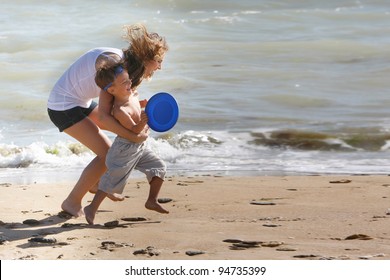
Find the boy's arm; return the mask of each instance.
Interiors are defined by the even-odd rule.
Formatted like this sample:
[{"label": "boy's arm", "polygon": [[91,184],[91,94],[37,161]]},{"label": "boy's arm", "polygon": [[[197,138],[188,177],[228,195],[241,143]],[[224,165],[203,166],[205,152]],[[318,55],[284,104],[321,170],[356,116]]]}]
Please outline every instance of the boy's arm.
[{"label": "boy's arm", "polygon": [[141,133],[144,129],[148,121],[148,119],[145,112],[141,111],[141,119],[139,123],[135,123],[134,121],[128,113],[123,108],[119,108],[116,110],[114,110],[114,115],[121,125],[127,129],[135,133]]}]

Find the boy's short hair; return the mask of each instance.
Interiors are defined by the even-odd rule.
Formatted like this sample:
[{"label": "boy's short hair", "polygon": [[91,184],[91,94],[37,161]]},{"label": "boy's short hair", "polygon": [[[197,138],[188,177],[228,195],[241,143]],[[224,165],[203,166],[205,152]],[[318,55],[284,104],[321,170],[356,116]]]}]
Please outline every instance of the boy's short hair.
[{"label": "boy's short hair", "polygon": [[123,62],[113,64],[109,65],[105,65],[98,69],[96,73],[95,80],[96,83],[102,90],[107,91],[114,81],[117,75],[123,72]]}]

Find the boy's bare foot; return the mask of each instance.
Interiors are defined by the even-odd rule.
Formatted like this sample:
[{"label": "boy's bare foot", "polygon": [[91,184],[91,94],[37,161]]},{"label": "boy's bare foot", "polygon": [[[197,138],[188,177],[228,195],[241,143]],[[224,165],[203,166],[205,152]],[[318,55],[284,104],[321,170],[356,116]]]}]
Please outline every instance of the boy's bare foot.
[{"label": "boy's bare foot", "polygon": [[107,194],[107,198],[108,198],[113,201],[115,202],[118,201],[122,201],[126,198],[125,197],[119,194],[115,193],[111,194]]},{"label": "boy's bare foot", "polygon": [[64,200],[61,206],[62,210],[77,218],[78,217],[83,216],[84,214],[83,210],[80,204],[77,204],[70,202],[66,199],[67,200]]},{"label": "boy's bare foot", "polygon": [[91,212],[90,206],[86,206],[84,209],[85,217],[88,223],[88,224],[92,225],[94,224],[95,212],[94,214],[92,210]]},{"label": "boy's bare foot", "polygon": [[[125,197],[119,194],[113,193],[114,194],[109,194],[108,192],[107,197],[108,198],[113,201],[115,202],[119,201],[123,201],[125,198]],[[90,190],[89,191],[89,192],[95,194],[97,191],[98,190],[94,188]]]},{"label": "boy's bare foot", "polygon": [[147,208],[149,210],[155,211],[159,213],[166,214],[167,214],[170,212],[168,211],[161,206],[161,205],[154,201],[147,201],[145,204],[145,208]]}]

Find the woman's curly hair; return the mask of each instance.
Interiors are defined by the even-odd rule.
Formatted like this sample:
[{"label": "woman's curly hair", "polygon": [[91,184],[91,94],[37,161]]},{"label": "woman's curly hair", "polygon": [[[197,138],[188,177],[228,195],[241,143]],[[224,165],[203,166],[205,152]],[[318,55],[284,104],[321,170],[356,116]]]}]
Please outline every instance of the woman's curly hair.
[{"label": "woman's curly hair", "polygon": [[140,24],[136,24],[132,25],[124,25],[125,35],[122,37],[131,44],[128,49],[135,56],[142,61],[158,60],[162,59],[168,48],[165,38],[156,33],[149,33],[144,25]]},{"label": "woman's curly hair", "polygon": [[140,24],[135,24],[133,25],[128,25],[124,26],[125,35],[122,35],[124,39],[129,42],[129,48],[123,50],[124,54],[125,67],[128,71],[129,75],[132,80],[133,87],[137,87],[142,81],[145,70],[145,62],[150,61],[157,61],[162,60],[165,54],[168,50],[168,46],[164,37],[162,37],[156,33],[149,33],[144,25]]}]

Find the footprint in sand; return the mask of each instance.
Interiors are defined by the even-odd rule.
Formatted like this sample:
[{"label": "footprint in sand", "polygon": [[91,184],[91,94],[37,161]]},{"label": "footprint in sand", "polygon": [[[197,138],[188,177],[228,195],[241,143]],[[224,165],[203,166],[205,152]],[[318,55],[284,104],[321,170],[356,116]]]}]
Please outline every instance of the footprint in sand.
[{"label": "footprint in sand", "polygon": [[99,248],[104,250],[113,251],[118,248],[133,247],[134,245],[135,244],[121,243],[117,243],[113,241],[103,241],[102,243],[101,241],[101,246]]},{"label": "footprint in sand", "polygon": [[118,227],[119,225],[119,221],[117,220],[113,220],[115,221],[111,221],[104,223],[104,227],[111,228]]},{"label": "footprint in sand", "polygon": [[122,221],[132,222],[147,221],[147,219],[142,217],[129,217],[127,218],[121,218]]},{"label": "footprint in sand", "polygon": [[352,235],[351,235],[345,238],[345,240],[369,240],[373,239],[373,238],[367,235],[363,234],[354,234]]},{"label": "footprint in sand", "polygon": [[317,258],[322,256],[311,254],[301,254],[303,255],[298,255],[292,256],[295,258],[306,259],[311,258],[309,259],[313,258]]},{"label": "footprint in sand", "polygon": [[143,255],[154,256],[158,256],[162,253],[154,247],[153,246],[149,246],[145,249],[140,249],[133,252],[134,255],[138,255],[142,254]]},{"label": "footprint in sand", "polygon": [[158,198],[158,202],[162,204],[171,202],[172,201],[174,200],[170,198]]},{"label": "footprint in sand", "polygon": [[186,251],[185,254],[189,256],[194,256],[204,254],[206,253],[204,251],[200,251],[188,250],[190,251]]},{"label": "footprint in sand", "polygon": [[343,179],[339,180],[335,180],[328,182],[331,183],[342,183],[340,184],[346,183],[350,183],[353,181],[346,179]]},{"label": "footprint in sand", "polygon": [[233,244],[229,247],[231,250],[242,250],[252,248],[269,247],[273,248],[274,247],[278,247],[284,244],[284,242],[276,241],[270,241],[266,242],[262,241],[248,241],[236,239],[226,239],[222,241],[224,242],[231,243]]},{"label": "footprint in sand", "polygon": [[35,219],[28,219],[26,220],[25,221],[24,219],[23,224],[33,226],[39,225],[40,223],[41,222]]},{"label": "footprint in sand", "polygon": [[33,238],[28,239],[29,242],[38,243],[53,244],[57,243],[57,240],[54,238],[37,237],[33,237]]},{"label": "footprint in sand", "polygon": [[268,201],[251,201],[250,204],[255,205],[267,206],[272,205],[276,205],[276,203]]},{"label": "footprint in sand", "polygon": [[261,243],[264,243],[260,241],[247,241],[236,239],[226,239],[222,241],[228,243],[232,243],[229,247],[229,249],[234,250],[243,250],[251,248],[259,248],[261,247]]}]

